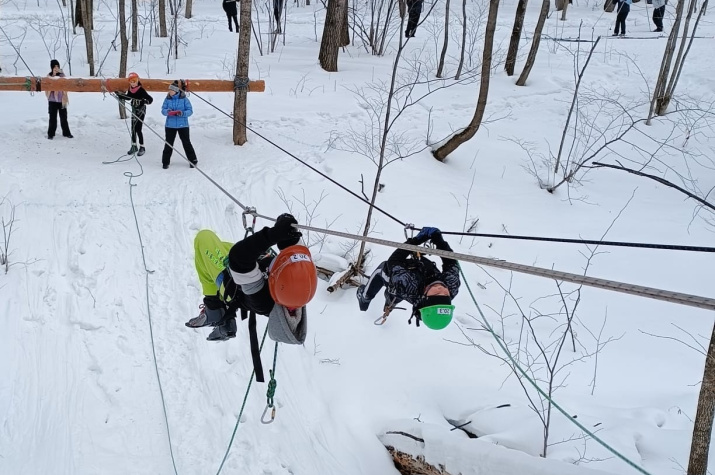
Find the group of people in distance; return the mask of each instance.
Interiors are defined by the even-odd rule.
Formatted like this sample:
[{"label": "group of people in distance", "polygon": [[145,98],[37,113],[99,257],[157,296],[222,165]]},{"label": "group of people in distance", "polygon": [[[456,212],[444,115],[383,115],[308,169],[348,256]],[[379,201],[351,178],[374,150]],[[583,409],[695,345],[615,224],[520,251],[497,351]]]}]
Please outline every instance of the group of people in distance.
[{"label": "group of people in distance", "polygon": [[[166,96],[163,102],[161,112],[166,117],[165,126],[165,144],[162,155],[162,169],[168,169],[173,151],[173,145],[178,134],[192,169],[198,162],[197,156],[190,139],[189,117],[193,114],[193,109],[190,101],[186,93],[186,87],[183,81],[177,80],[170,85]],[[125,92],[114,93],[114,96],[123,101],[130,101],[131,107],[131,145],[127,154],[142,156],[145,152],[144,138],[142,129],[146,115],[146,106],[153,103],[153,97],[143,88],[138,73],[132,72],[127,77],[128,87]],[[64,137],[73,138],[68,122],[67,109],[69,102],[69,94],[65,91],[45,90],[48,101],[49,122],[47,134],[47,138],[53,140],[57,127],[57,116],[59,115],[62,132]],[[65,77],[58,60],[52,59],[50,63],[51,70],[47,77]]]}]

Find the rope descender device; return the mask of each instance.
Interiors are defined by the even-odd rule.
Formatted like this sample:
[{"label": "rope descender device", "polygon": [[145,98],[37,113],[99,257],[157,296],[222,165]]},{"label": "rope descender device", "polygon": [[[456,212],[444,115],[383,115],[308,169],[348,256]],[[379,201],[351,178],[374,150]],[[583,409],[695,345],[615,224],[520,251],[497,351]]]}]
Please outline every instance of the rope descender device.
[{"label": "rope descender device", "polygon": [[[257,216],[255,207],[246,207],[242,214],[242,220],[243,226],[246,232],[245,236],[247,236],[254,233]],[[250,215],[253,217],[250,227],[248,224],[246,215]]]},{"label": "rope descender device", "polygon": [[[268,383],[267,396],[267,404],[265,408],[261,417],[261,423],[265,424],[269,424],[273,423],[275,419],[276,411],[273,398],[274,398],[275,392],[277,386],[277,382],[274,378],[274,371],[269,369],[270,379]],[[271,410],[270,419],[265,418],[269,409]]]}]

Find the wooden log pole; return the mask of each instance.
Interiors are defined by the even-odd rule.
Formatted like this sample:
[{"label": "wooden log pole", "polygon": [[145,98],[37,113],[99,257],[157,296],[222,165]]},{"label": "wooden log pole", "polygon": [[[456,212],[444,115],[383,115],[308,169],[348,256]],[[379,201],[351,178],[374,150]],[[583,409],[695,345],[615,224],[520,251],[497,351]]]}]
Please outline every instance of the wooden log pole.
[{"label": "wooden log pole", "polygon": [[[94,78],[20,77],[0,77],[0,91],[45,91],[90,92],[122,92],[128,90],[128,82],[126,78],[110,78],[106,79]],[[230,80],[203,79],[184,79],[188,86],[188,92],[234,92],[234,82]],[[174,79],[142,79],[141,83],[145,90],[155,92],[165,92]],[[262,80],[249,81],[248,92],[264,92],[266,83]]]}]

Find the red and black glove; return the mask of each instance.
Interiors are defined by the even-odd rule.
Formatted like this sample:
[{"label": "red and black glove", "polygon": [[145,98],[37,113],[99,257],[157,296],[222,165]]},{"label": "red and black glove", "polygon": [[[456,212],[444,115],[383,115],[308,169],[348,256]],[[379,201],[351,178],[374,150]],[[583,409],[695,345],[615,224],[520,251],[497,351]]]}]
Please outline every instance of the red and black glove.
[{"label": "red and black glove", "polygon": [[170,116],[181,116],[183,112],[179,111],[171,110],[173,111],[169,111],[168,114]]}]

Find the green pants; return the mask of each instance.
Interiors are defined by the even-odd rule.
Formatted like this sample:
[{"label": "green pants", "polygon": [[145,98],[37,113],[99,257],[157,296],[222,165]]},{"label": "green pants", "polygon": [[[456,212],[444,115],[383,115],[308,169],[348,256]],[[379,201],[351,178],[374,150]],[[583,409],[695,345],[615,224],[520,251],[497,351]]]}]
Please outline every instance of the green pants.
[{"label": "green pants", "polygon": [[198,232],[194,240],[195,256],[195,266],[202,288],[203,294],[207,296],[212,296],[217,294],[219,290],[216,285],[216,279],[226,266],[225,261],[231,248],[234,243],[222,242],[213,231],[204,229]]}]

